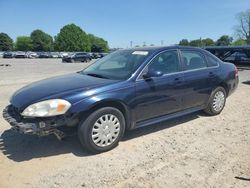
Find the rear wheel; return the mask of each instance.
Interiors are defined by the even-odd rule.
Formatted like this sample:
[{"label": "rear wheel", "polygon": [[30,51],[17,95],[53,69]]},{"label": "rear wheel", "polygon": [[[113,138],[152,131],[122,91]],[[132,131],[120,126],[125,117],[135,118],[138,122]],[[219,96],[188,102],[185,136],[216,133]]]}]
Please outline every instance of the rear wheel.
[{"label": "rear wheel", "polygon": [[213,91],[211,95],[207,106],[206,109],[204,109],[205,112],[210,115],[215,115],[220,114],[224,107],[226,102],[226,92],[224,88],[223,87],[219,87],[217,88]]},{"label": "rear wheel", "polygon": [[117,146],[119,141],[122,137],[124,133],[125,129],[125,120],[123,115],[118,109],[111,107],[105,107],[95,111],[86,118],[88,119],[85,120],[79,125],[78,134],[79,139],[83,147],[88,150],[95,153],[104,152],[112,149]]},{"label": "rear wheel", "polygon": [[87,63],[91,61],[91,59],[90,58],[86,58],[85,62]]}]

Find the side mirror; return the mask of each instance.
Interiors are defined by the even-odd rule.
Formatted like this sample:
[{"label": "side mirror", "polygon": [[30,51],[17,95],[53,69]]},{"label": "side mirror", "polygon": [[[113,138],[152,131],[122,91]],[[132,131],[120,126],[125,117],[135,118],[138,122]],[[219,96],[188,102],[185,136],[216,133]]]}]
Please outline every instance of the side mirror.
[{"label": "side mirror", "polygon": [[144,77],[142,78],[147,79],[155,77],[161,77],[163,74],[163,72],[158,70],[150,70],[142,76]]}]

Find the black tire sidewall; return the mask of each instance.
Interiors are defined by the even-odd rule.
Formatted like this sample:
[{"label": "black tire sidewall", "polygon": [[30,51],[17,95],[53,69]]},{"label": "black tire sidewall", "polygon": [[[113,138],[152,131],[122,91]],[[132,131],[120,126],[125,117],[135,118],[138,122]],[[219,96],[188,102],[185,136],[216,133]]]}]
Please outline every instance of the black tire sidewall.
[{"label": "black tire sidewall", "polygon": [[[111,107],[105,107],[95,111],[88,116],[87,119],[80,123],[78,130],[78,136],[81,143],[86,149],[94,153],[98,153],[108,151],[112,149],[117,146],[124,133],[125,129],[125,120],[123,115],[118,109]],[[94,124],[102,115],[106,115],[104,114],[112,114],[116,116],[120,122],[120,130],[119,134],[117,138],[111,145],[104,147],[100,147],[96,145],[93,141],[91,136],[92,134],[92,129],[94,125]]]},{"label": "black tire sidewall", "polygon": [[[208,105],[209,111],[210,111],[212,115],[216,115],[221,113],[225,106],[226,102],[226,92],[224,88],[222,87],[217,87],[213,92],[209,101],[209,107]],[[213,106],[213,102],[215,95],[218,91],[222,91],[224,93],[225,101],[224,99],[224,104],[221,110],[219,111],[214,110]]]}]

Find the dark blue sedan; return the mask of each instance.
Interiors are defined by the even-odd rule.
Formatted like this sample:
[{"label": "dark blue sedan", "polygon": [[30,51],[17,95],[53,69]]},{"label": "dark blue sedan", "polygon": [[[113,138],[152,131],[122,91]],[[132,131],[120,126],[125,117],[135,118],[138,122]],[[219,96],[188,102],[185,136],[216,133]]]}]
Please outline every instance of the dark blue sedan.
[{"label": "dark blue sedan", "polygon": [[54,134],[60,139],[65,136],[65,129],[74,128],[78,128],[78,136],[81,143],[85,148],[93,152],[102,152],[107,151],[117,146],[125,131],[152,124],[197,111],[203,110],[210,115],[217,115],[222,111],[225,105],[226,99],[237,87],[238,83],[238,72],[236,67],[232,64],[223,62],[207,51],[198,48],[175,46],[170,47],[162,47],[140,48],[120,50],[110,54],[99,60],[85,69],[79,72],[35,82],[15,92],[10,101],[10,105],[6,107],[3,113],[3,117],[9,122],[13,129],[26,134],[35,134],[41,136]]}]

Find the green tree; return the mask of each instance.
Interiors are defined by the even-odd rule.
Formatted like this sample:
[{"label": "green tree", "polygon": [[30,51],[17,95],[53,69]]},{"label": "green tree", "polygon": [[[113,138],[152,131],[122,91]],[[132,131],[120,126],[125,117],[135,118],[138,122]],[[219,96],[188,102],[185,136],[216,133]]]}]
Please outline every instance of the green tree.
[{"label": "green tree", "polygon": [[33,50],[36,51],[52,51],[53,49],[53,39],[50,35],[46,33],[41,30],[37,29],[38,30],[35,30],[31,33],[30,37],[32,40]]},{"label": "green tree", "polygon": [[182,39],[179,43],[179,45],[184,46],[188,46],[189,45],[189,41],[186,39]]},{"label": "green tree", "polygon": [[222,36],[217,40],[216,45],[219,46],[226,46],[230,45],[233,40],[233,38],[227,35],[224,35]]},{"label": "green tree", "polygon": [[91,52],[108,52],[109,48],[108,46],[108,42],[103,39],[104,38],[97,37],[92,34],[88,34],[88,36],[90,44]]},{"label": "green tree", "polygon": [[199,39],[194,40],[190,41],[189,45],[191,46],[195,46],[196,47],[201,46],[201,40]]},{"label": "green tree", "polygon": [[240,39],[242,39],[246,40],[249,45],[250,43],[250,9],[249,9],[244,12],[240,12],[236,17],[239,23],[235,28],[236,32],[236,33]]},{"label": "green tree", "polygon": [[17,37],[15,46],[16,48],[16,50],[25,51],[31,51],[33,47],[32,45],[32,41],[30,37],[26,36],[19,36],[21,37]]},{"label": "green tree", "polygon": [[0,33],[0,51],[8,51],[12,50],[13,46],[13,40],[5,33]]},{"label": "green tree", "polygon": [[234,46],[238,46],[247,45],[247,41],[242,39],[239,39],[235,41],[231,44]]},{"label": "green tree", "polygon": [[215,43],[212,39],[208,38],[204,39],[200,42],[202,42],[202,46],[211,46],[215,45]]},{"label": "green tree", "polygon": [[74,24],[68,24],[70,25],[66,25],[62,28],[61,28],[60,32],[55,38],[55,49],[59,51],[90,51],[90,45],[88,37],[86,33],[78,26]]}]

